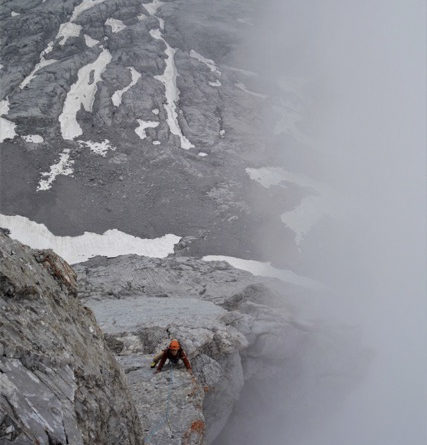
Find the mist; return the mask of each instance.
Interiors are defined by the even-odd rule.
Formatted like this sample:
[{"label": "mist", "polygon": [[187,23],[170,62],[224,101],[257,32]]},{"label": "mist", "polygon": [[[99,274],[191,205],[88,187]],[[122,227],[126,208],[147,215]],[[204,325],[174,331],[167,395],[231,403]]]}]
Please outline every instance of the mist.
[{"label": "mist", "polygon": [[246,390],[229,426],[217,443],[221,444],[368,445],[427,444],[427,383],[426,212],[426,86],[426,7],[424,1],[370,1],[322,0],[299,1],[270,0],[259,4],[253,28],[235,58],[271,83],[278,83],[287,78],[302,78],[301,96],[305,106],[300,124],[313,142],[307,146],[283,140],[276,154],[290,168],[327,183],[337,194],[337,213],[314,227],[304,238],[297,267],[308,276],[324,283],[328,290],[316,295],[303,295],[293,302],[300,321],[309,326],[303,346],[283,370],[283,374],[269,383],[256,382]]}]

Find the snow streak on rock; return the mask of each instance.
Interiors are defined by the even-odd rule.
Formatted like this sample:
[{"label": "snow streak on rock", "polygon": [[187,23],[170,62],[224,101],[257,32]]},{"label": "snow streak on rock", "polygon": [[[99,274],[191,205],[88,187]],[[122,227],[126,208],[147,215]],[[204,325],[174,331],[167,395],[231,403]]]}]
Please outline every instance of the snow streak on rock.
[{"label": "snow streak on rock", "polygon": [[221,76],[221,73],[216,66],[215,62],[211,59],[206,58],[194,50],[192,49],[190,52],[190,56],[195,59],[204,64],[210,69],[210,71],[218,75],[219,76]]},{"label": "snow streak on rock", "polygon": [[241,82],[238,82],[234,85],[238,88],[246,93],[259,98],[264,99],[267,97],[266,95],[248,90],[246,86]]},{"label": "snow streak on rock", "polygon": [[176,50],[171,47],[164,39],[159,29],[155,29],[150,31],[151,36],[156,39],[161,40],[165,43],[166,47],[165,53],[167,57],[165,70],[163,74],[155,76],[155,78],[164,84],[166,99],[165,108],[167,115],[167,120],[171,133],[178,136],[181,142],[181,148],[186,149],[194,147],[194,145],[183,135],[178,122],[178,118],[176,108],[176,103],[179,99],[179,91],[176,84],[177,71],[175,66],[174,57]]},{"label": "snow streak on rock", "polygon": [[112,97],[112,101],[114,105],[114,106],[118,107],[121,103],[123,94],[126,92],[135,85],[141,76],[141,74],[132,67],[128,67],[131,73],[131,82],[124,88],[115,92]]},{"label": "snow streak on rock", "polygon": [[[101,75],[112,58],[110,52],[104,48],[95,61],[80,68],[77,81],[71,86],[64,103],[63,111],[59,117],[59,121],[61,126],[61,132],[64,139],[71,140],[82,134],[82,130],[77,121],[77,113],[80,109],[82,105],[86,111],[91,112],[97,89],[97,84],[101,79]],[[93,72],[93,79],[91,75]]]},{"label": "snow streak on rock", "polygon": [[85,141],[79,140],[77,141],[80,146],[89,148],[92,152],[101,156],[105,157],[108,151],[108,150],[115,151],[116,147],[111,146],[111,144],[109,140],[105,139],[104,141],[99,142],[89,141]]},{"label": "snow streak on rock", "polygon": [[69,159],[70,157],[70,149],[64,149],[60,156],[59,161],[51,166],[49,172],[45,172],[41,173],[42,179],[41,179],[37,188],[37,191],[45,191],[50,189],[54,181],[58,175],[68,176],[73,174],[73,167],[74,161]]},{"label": "snow streak on rock", "polygon": [[126,25],[120,20],[112,18],[108,18],[105,23],[105,25],[107,25],[111,27],[113,33],[116,33],[121,31],[126,28]]},{"label": "snow streak on rock", "polygon": [[23,80],[19,86],[22,89],[29,83],[31,82],[37,72],[38,71],[44,67],[48,66],[57,61],[56,59],[45,59],[45,56],[52,51],[53,47],[53,41],[50,41],[47,46],[40,54],[40,60],[35,66],[30,74]]},{"label": "snow streak on rock", "polygon": [[158,0],[153,0],[153,2],[149,3],[143,3],[143,7],[148,11],[150,15],[155,15],[158,9],[158,8],[164,3]]},{"label": "snow streak on rock", "polygon": [[318,289],[322,287],[322,284],[307,277],[301,276],[290,270],[277,269],[268,262],[261,262],[253,260],[247,260],[239,258],[216,255],[210,255],[202,258],[205,261],[224,261],[236,268],[247,271],[256,276],[261,276],[280,279],[282,281],[308,288]]},{"label": "snow streak on rock", "polygon": [[76,20],[81,13],[93,7],[94,6],[104,2],[106,0],[83,0],[81,3],[74,8],[72,16],[70,20],[70,22],[72,22]]},{"label": "snow streak on rock", "polygon": [[[160,122],[152,121],[145,121],[141,119],[137,119],[139,125],[140,126],[135,129],[135,133],[142,139],[144,139],[147,137],[146,132],[145,133],[146,128],[154,128],[158,126]],[[153,143],[155,146],[154,142],[158,142],[159,141],[154,141]]]},{"label": "snow streak on rock", "polygon": [[[15,131],[16,124],[6,118],[0,117],[0,143],[7,139],[13,139],[17,135]],[[6,99],[0,101],[0,116],[6,115],[9,111],[9,101],[6,97]]]},{"label": "snow streak on rock", "polygon": [[98,255],[110,257],[129,254],[135,254],[158,258],[163,258],[174,252],[174,246],[181,238],[172,234],[167,234],[161,237],[152,239],[143,239],[127,234],[116,229],[108,230],[102,234],[87,232],[79,236],[57,236],[51,233],[44,224],[39,224],[21,216],[12,216],[0,215],[0,226],[9,229],[13,238],[36,249],[51,249],[71,264],[79,263]]}]

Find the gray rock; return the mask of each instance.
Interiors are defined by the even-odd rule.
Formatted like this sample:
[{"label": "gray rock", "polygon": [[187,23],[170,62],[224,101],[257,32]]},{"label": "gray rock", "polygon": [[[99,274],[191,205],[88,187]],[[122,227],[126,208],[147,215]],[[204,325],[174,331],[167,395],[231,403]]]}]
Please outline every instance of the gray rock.
[{"label": "gray rock", "polygon": [[139,444],[143,443],[141,426],[121,370],[108,348],[101,332],[90,309],[83,307],[76,297],[76,276],[71,267],[51,251],[34,251],[0,233],[0,345],[0,443],[33,444]]}]

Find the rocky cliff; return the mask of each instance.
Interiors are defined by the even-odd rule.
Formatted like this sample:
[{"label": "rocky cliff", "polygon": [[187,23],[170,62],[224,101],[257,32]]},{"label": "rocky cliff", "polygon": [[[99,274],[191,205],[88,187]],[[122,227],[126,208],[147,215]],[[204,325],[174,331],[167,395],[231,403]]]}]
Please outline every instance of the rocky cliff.
[{"label": "rocky cliff", "polygon": [[136,410],[126,385],[124,375],[109,349],[90,309],[82,305],[77,298],[76,275],[69,265],[51,251],[34,251],[0,232],[0,443],[5,444],[103,444],[143,444],[142,431]]},{"label": "rocky cliff", "polygon": [[[83,302],[93,310],[110,346],[125,371],[143,426],[147,443],[179,445],[211,443],[223,429],[244,386],[255,375],[259,381],[274,374],[283,367],[285,361],[293,359],[305,340],[304,330],[295,322],[282,294],[274,292],[275,281],[260,278],[234,268],[224,262],[208,262],[192,258],[171,256],[165,259],[155,259],[137,256],[124,256],[110,259],[97,257],[75,266],[79,282],[79,295]],[[193,365],[195,380],[182,367],[172,368],[165,367],[162,373],[154,375],[149,366],[153,355],[165,347],[170,339],[176,337],[181,341]]]}]

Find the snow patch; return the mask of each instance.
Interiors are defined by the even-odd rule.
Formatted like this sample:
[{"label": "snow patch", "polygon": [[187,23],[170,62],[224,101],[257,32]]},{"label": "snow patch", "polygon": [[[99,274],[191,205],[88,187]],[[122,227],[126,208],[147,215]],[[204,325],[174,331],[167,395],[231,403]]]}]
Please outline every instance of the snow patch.
[{"label": "snow patch", "polygon": [[199,151],[198,156],[203,157],[209,156],[208,155],[208,154],[204,152],[200,152]]},{"label": "snow patch", "polygon": [[211,81],[208,82],[210,86],[214,87],[218,87],[222,85],[220,81],[218,80],[214,81],[215,82]]},{"label": "snow patch", "polygon": [[152,113],[155,115],[158,115],[159,113],[159,109],[155,108],[156,109],[152,109]]},{"label": "snow patch", "polygon": [[151,143],[154,145],[159,145],[162,143],[160,141],[156,140],[155,140]]},{"label": "snow patch", "polygon": [[92,47],[96,46],[99,42],[98,40],[94,39],[88,35],[86,33],[84,36],[85,42],[88,47]]},{"label": "snow patch", "polygon": [[121,104],[123,94],[127,91],[133,86],[135,85],[141,76],[141,74],[132,67],[128,67],[131,73],[131,82],[124,88],[120,90],[118,90],[113,94],[112,99],[113,105],[117,107]]},{"label": "snow patch", "polygon": [[210,71],[218,75],[219,76],[221,76],[221,72],[217,69],[215,62],[211,59],[206,58],[194,50],[190,50],[190,56],[195,59],[204,64],[210,69]]},{"label": "snow patch", "polygon": [[235,86],[246,93],[252,95],[252,96],[264,99],[268,97],[267,96],[263,94],[252,91],[247,89],[247,88],[242,82],[239,82],[235,83]]},{"label": "snow patch", "polygon": [[56,36],[56,39],[60,39],[59,45],[64,46],[69,37],[79,37],[82,27],[79,25],[74,23],[69,22],[61,24],[58,32]]},{"label": "snow patch", "polygon": [[179,125],[176,107],[176,103],[179,99],[179,91],[176,84],[177,71],[174,60],[174,57],[176,50],[169,45],[163,37],[159,29],[150,30],[151,36],[156,39],[161,40],[165,43],[166,47],[165,53],[166,55],[166,65],[164,73],[161,75],[153,76],[165,85],[165,90],[166,102],[164,106],[167,114],[167,120],[171,133],[178,136],[180,138],[181,148],[186,149],[193,148],[194,146],[183,134]]},{"label": "snow patch", "polygon": [[13,11],[11,11],[11,16],[14,17],[20,15],[20,13]]},{"label": "snow patch", "polygon": [[116,147],[112,146],[109,140],[105,139],[104,141],[99,142],[89,141],[85,141],[79,140],[77,141],[80,147],[86,147],[90,149],[93,153],[100,155],[100,156],[105,157],[108,151],[108,150],[115,151]]},{"label": "snow patch", "polygon": [[108,18],[105,23],[105,25],[107,25],[111,27],[113,33],[117,33],[121,31],[126,28],[126,25],[120,20],[112,18]]},{"label": "snow patch", "polygon": [[[61,126],[61,132],[64,139],[71,140],[82,134],[82,130],[77,121],[77,113],[80,109],[82,105],[86,111],[91,112],[97,89],[97,83],[101,80],[101,76],[112,57],[110,53],[107,49],[103,49],[95,61],[86,65],[79,69],[77,81],[71,86],[64,103],[63,111],[59,117],[59,121]],[[93,79],[90,78],[93,71]]]},{"label": "snow patch", "polygon": [[51,233],[44,224],[36,223],[25,217],[0,215],[0,226],[11,230],[11,237],[35,249],[52,249],[69,263],[74,264],[81,262],[98,255],[109,257],[115,257],[121,255],[135,254],[158,258],[163,258],[174,252],[174,245],[178,243],[181,238],[173,234],[167,234],[161,237],[152,239],[144,239],[127,234],[116,229],[108,230],[102,234],[87,232],[79,236],[57,236]]},{"label": "snow patch", "polygon": [[50,189],[54,181],[58,175],[68,176],[73,174],[73,167],[74,161],[69,159],[70,157],[70,149],[64,149],[60,156],[59,161],[51,166],[49,172],[45,172],[41,173],[42,179],[41,179],[37,188],[37,191],[45,191]]},{"label": "snow patch", "polygon": [[219,134],[222,138],[225,134],[225,131],[226,130],[222,129],[219,131]]},{"label": "snow patch", "polygon": [[290,270],[279,269],[274,267],[268,262],[262,262],[254,260],[247,260],[239,258],[219,255],[210,255],[202,257],[202,260],[207,261],[224,261],[236,268],[247,271],[256,276],[261,276],[280,279],[282,281],[309,288],[318,289],[322,287],[321,283],[318,282],[307,277],[301,276]]},{"label": "snow patch", "polygon": [[[17,135],[15,131],[16,125],[14,122],[10,121],[6,118],[0,117],[0,143],[7,139],[12,139]],[[0,101],[0,116],[7,115],[9,111],[9,98]]]},{"label": "snow patch", "polygon": [[135,132],[141,139],[145,139],[147,137],[146,132],[146,128],[156,128],[159,124],[159,122],[153,121],[145,121],[141,119],[137,119],[138,124],[139,122],[139,127],[135,128]]},{"label": "snow patch", "polygon": [[142,21],[146,18],[148,17],[144,14],[141,14],[137,16],[137,19],[140,21]]},{"label": "snow patch", "polygon": [[22,136],[22,137],[26,142],[35,143],[41,143],[45,141],[41,135],[24,135],[26,136]]}]

